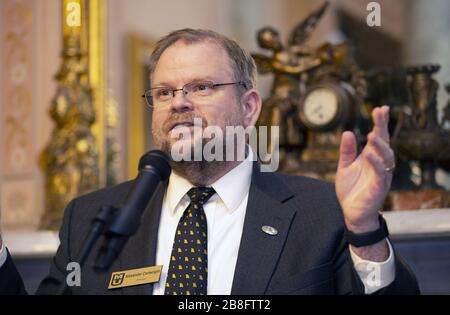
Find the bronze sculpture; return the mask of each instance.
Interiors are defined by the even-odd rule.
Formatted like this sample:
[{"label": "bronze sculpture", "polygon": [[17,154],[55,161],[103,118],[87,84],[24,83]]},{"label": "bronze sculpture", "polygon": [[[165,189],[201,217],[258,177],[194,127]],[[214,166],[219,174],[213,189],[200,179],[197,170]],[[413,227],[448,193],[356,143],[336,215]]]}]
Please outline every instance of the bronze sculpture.
[{"label": "bronze sculpture", "polygon": [[436,208],[450,206],[450,193],[446,191],[436,183],[435,174],[438,162],[450,160],[450,131],[443,128],[446,118],[440,123],[438,122],[437,107],[437,92],[440,84],[431,76],[441,69],[439,65],[421,65],[407,68],[410,97],[410,104],[400,109],[398,121],[392,140],[392,145],[400,159],[416,161],[420,164],[421,178],[419,186],[411,191],[392,193],[389,201],[394,209],[408,208],[412,209],[427,208]]},{"label": "bronze sculpture", "polygon": [[278,31],[270,27],[265,27],[258,32],[257,39],[260,47],[271,51],[271,56],[256,53],[252,54],[260,74],[274,73],[274,79],[269,99],[264,100],[261,115],[257,124],[267,126],[280,126],[280,137],[279,141],[281,166],[282,169],[297,169],[300,157],[301,149],[306,143],[306,130],[297,117],[298,104],[304,84],[303,74],[319,66],[323,61],[303,45],[328,6],[328,1],[315,12],[295,27],[290,36],[287,47],[283,45]]},{"label": "bronze sculpture", "polygon": [[[450,129],[450,98],[449,100],[446,105],[446,106],[443,110],[443,115],[442,126],[444,126],[444,129],[447,125],[449,127],[446,129]],[[449,159],[438,162],[438,166],[447,172],[450,172],[450,159]],[[447,92],[450,96],[450,84],[447,84],[445,88]]]},{"label": "bronze sculpture", "polygon": [[450,158],[450,131],[442,129],[442,124],[439,124],[437,118],[437,94],[439,83],[431,77],[441,68],[437,65],[425,65],[421,66],[411,67],[408,69],[409,77],[410,96],[412,104],[400,111],[399,121],[393,136],[393,144],[398,153],[401,158],[419,161],[422,169],[422,177],[420,188],[438,188],[434,177],[436,165],[438,161],[445,160]]},{"label": "bronze sculpture", "polygon": [[[317,48],[308,48],[305,43],[330,4],[326,1],[322,6],[294,28],[289,37],[287,45],[283,45],[279,32],[271,27],[265,27],[259,31],[257,36],[259,47],[271,51],[271,56],[256,53],[252,54],[255,60],[260,74],[273,73],[274,77],[270,95],[263,103],[262,111],[258,124],[266,126],[279,126],[280,170],[284,172],[300,174],[327,179],[333,179],[337,163],[338,155],[339,135],[343,128],[352,129],[355,118],[355,109],[359,106],[366,91],[364,75],[351,57],[350,50],[348,44],[334,44],[326,43]],[[304,98],[309,93],[309,89],[326,82],[327,87],[321,86],[322,90],[327,89],[327,94],[337,94],[339,111],[333,119],[332,126],[325,126],[320,130],[314,130],[304,114]],[[324,100],[323,110],[329,108],[329,102]]]}]

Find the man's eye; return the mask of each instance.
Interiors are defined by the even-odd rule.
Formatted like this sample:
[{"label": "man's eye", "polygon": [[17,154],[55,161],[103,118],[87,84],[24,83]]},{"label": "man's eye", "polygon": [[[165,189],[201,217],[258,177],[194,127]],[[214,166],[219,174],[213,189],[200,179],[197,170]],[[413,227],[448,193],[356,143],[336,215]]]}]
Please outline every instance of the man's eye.
[{"label": "man's eye", "polygon": [[156,90],[155,96],[158,97],[163,97],[170,96],[171,92],[169,89],[160,89]]},{"label": "man's eye", "polygon": [[199,84],[194,85],[193,90],[195,92],[206,92],[210,90],[211,88],[212,87],[208,84],[203,83],[199,83]]}]

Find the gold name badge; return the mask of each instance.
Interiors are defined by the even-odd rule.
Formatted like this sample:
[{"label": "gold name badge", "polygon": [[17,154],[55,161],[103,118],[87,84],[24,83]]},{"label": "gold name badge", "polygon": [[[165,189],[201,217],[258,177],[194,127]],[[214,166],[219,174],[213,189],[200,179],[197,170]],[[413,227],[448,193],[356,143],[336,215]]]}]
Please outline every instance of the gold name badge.
[{"label": "gold name badge", "polygon": [[160,278],[160,276],[162,269],[162,265],[158,266],[154,266],[142,268],[120,271],[114,272],[112,273],[108,289],[113,289],[144,284],[158,282]]}]

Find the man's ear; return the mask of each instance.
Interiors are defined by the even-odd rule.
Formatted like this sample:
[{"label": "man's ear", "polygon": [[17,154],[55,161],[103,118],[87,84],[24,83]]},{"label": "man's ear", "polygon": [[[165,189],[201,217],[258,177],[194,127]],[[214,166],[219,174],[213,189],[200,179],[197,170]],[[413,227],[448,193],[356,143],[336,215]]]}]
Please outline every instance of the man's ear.
[{"label": "man's ear", "polygon": [[250,89],[244,93],[241,97],[241,106],[243,107],[244,119],[244,123],[245,127],[251,126],[255,125],[259,117],[261,111],[262,103],[261,97],[257,89]]}]

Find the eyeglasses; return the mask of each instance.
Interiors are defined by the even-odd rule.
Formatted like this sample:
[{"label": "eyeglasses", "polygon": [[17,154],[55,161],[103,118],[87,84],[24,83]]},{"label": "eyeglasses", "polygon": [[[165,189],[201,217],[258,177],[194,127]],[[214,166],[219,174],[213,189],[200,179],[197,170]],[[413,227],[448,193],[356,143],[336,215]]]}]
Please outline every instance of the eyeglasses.
[{"label": "eyeglasses", "polygon": [[242,81],[226,83],[214,83],[210,81],[196,81],[188,83],[179,89],[172,89],[168,87],[155,87],[148,90],[141,96],[146,99],[147,105],[151,108],[162,107],[170,103],[177,91],[182,91],[184,96],[188,98],[191,101],[199,101],[213,95],[217,87],[237,84],[247,89],[247,85]]}]

